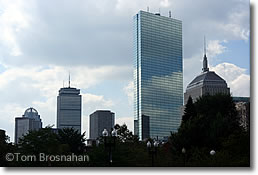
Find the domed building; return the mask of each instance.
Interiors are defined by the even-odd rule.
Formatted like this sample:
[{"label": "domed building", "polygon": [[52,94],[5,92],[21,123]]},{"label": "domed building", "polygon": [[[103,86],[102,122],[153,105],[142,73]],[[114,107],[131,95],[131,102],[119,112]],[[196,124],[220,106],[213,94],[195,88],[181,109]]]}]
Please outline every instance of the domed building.
[{"label": "domed building", "polygon": [[37,110],[31,107],[27,109],[26,109],[24,113],[23,117],[32,119],[36,121],[41,121],[40,116],[37,111]]},{"label": "domed building", "polygon": [[188,100],[189,96],[191,96],[194,102],[201,96],[206,95],[204,94],[214,95],[219,93],[228,94],[230,93],[230,89],[229,89],[225,80],[218,75],[213,71],[209,71],[208,64],[208,62],[205,49],[204,48],[204,53],[203,64],[202,73],[193,79],[188,86],[187,85],[186,91],[184,94],[184,104],[186,104]]},{"label": "domed building", "polygon": [[40,117],[40,116],[37,111],[37,110],[31,107],[27,109],[26,109],[24,113],[25,114],[21,116],[23,117],[16,117],[15,120],[15,143],[18,143],[19,139],[20,138],[21,138],[25,135],[31,130],[37,130],[41,128],[42,128],[42,123]]}]

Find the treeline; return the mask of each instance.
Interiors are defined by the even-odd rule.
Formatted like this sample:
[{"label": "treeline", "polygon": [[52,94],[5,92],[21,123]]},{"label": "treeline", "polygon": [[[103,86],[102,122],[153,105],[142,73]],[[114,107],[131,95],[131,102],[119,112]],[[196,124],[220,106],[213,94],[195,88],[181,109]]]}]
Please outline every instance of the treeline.
[{"label": "treeline", "polygon": [[[174,159],[180,160],[185,159],[185,165],[188,166],[250,166],[250,131],[249,127],[246,129],[240,126],[240,120],[238,117],[235,105],[230,95],[219,94],[214,96],[207,95],[200,97],[194,104],[191,97],[189,98],[185,108],[185,112],[183,116],[181,125],[177,133],[173,133],[170,138],[171,151],[174,156]],[[186,150],[183,156],[181,151],[183,147]],[[214,156],[210,155],[211,150],[215,151]]]},{"label": "treeline", "polygon": [[[81,134],[72,129],[64,129],[53,132],[52,128],[43,128],[37,131],[31,131],[20,140],[19,144],[15,145],[9,142],[7,136],[1,139],[0,147],[1,153],[1,166],[72,166],[87,167],[91,166],[95,167],[104,166],[128,167],[141,166],[157,166],[168,167],[199,166],[203,167],[210,166],[242,166],[246,167],[250,166],[250,128],[245,129],[240,126],[235,106],[230,95],[224,95],[220,94],[213,96],[204,96],[200,98],[194,103],[190,97],[186,106],[181,125],[177,133],[172,133],[167,143],[160,143],[156,153],[153,157],[149,152],[146,146],[147,141],[153,142],[152,138],[141,142],[125,125],[114,125],[117,132],[117,136],[115,140],[109,136],[106,141],[114,145],[110,148],[104,146],[104,137],[100,138],[100,144],[89,146],[85,146],[85,133]],[[71,162],[63,161],[46,161],[42,162],[38,161],[6,161],[6,153],[16,153],[24,155],[39,155],[39,153],[44,153],[48,155],[68,155],[72,154],[79,155],[89,155],[89,161],[75,161]],[[112,164],[110,164],[110,157],[109,152],[112,151]],[[210,155],[211,149],[216,154]]]}]

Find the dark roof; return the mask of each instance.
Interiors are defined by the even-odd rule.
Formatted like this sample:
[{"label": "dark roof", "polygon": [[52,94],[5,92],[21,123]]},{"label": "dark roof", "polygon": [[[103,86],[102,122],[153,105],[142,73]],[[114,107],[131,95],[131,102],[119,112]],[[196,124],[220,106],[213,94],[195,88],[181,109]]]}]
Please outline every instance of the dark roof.
[{"label": "dark roof", "polygon": [[205,72],[197,76],[188,86],[188,87],[199,82],[212,81],[221,81],[222,83],[226,83],[224,79],[223,79],[218,75],[214,72],[212,71],[208,71],[206,72]]},{"label": "dark roof", "polygon": [[233,101],[236,102],[246,102],[246,103],[250,102],[250,97],[233,97]]}]

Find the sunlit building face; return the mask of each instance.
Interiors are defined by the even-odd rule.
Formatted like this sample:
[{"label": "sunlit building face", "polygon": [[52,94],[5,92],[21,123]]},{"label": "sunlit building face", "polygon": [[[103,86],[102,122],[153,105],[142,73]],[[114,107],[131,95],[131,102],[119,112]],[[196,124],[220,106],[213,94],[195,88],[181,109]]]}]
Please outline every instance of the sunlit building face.
[{"label": "sunlit building face", "polygon": [[182,62],[182,22],[176,19],[146,12],[141,11],[134,16],[134,98],[135,134],[139,135],[140,139],[142,140],[149,137],[161,139],[170,135],[170,132],[176,132],[181,122],[181,115],[180,108],[183,104],[183,85]]}]

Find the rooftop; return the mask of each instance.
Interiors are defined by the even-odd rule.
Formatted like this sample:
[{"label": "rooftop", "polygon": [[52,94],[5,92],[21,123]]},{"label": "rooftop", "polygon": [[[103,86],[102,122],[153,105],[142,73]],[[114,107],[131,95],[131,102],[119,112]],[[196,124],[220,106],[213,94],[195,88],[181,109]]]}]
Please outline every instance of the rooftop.
[{"label": "rooftop", "polygon": [[206,71],[208,72],[204,72],[197,76],[187,87],[187,88],[191,88],[190,87],[198,84],[202,82],[218,82],[225,83],[227,82],[218,75],[216,73],[212,71]]},{"label": "rooftop", "polygon": [[68,94],[79,95],[80,93],[80,89],[73,88],[69,87],[64,87],[66,88],[61,88],[59,91],[59,95],[62,94]]},{"label": "rooftop", "polygon": [[31,107],[27,109],[26,109],[23,116],[21,117],[26,118],[34,119],[35,120],[40,121],[40,116],[37,111],[37,110]]}]

